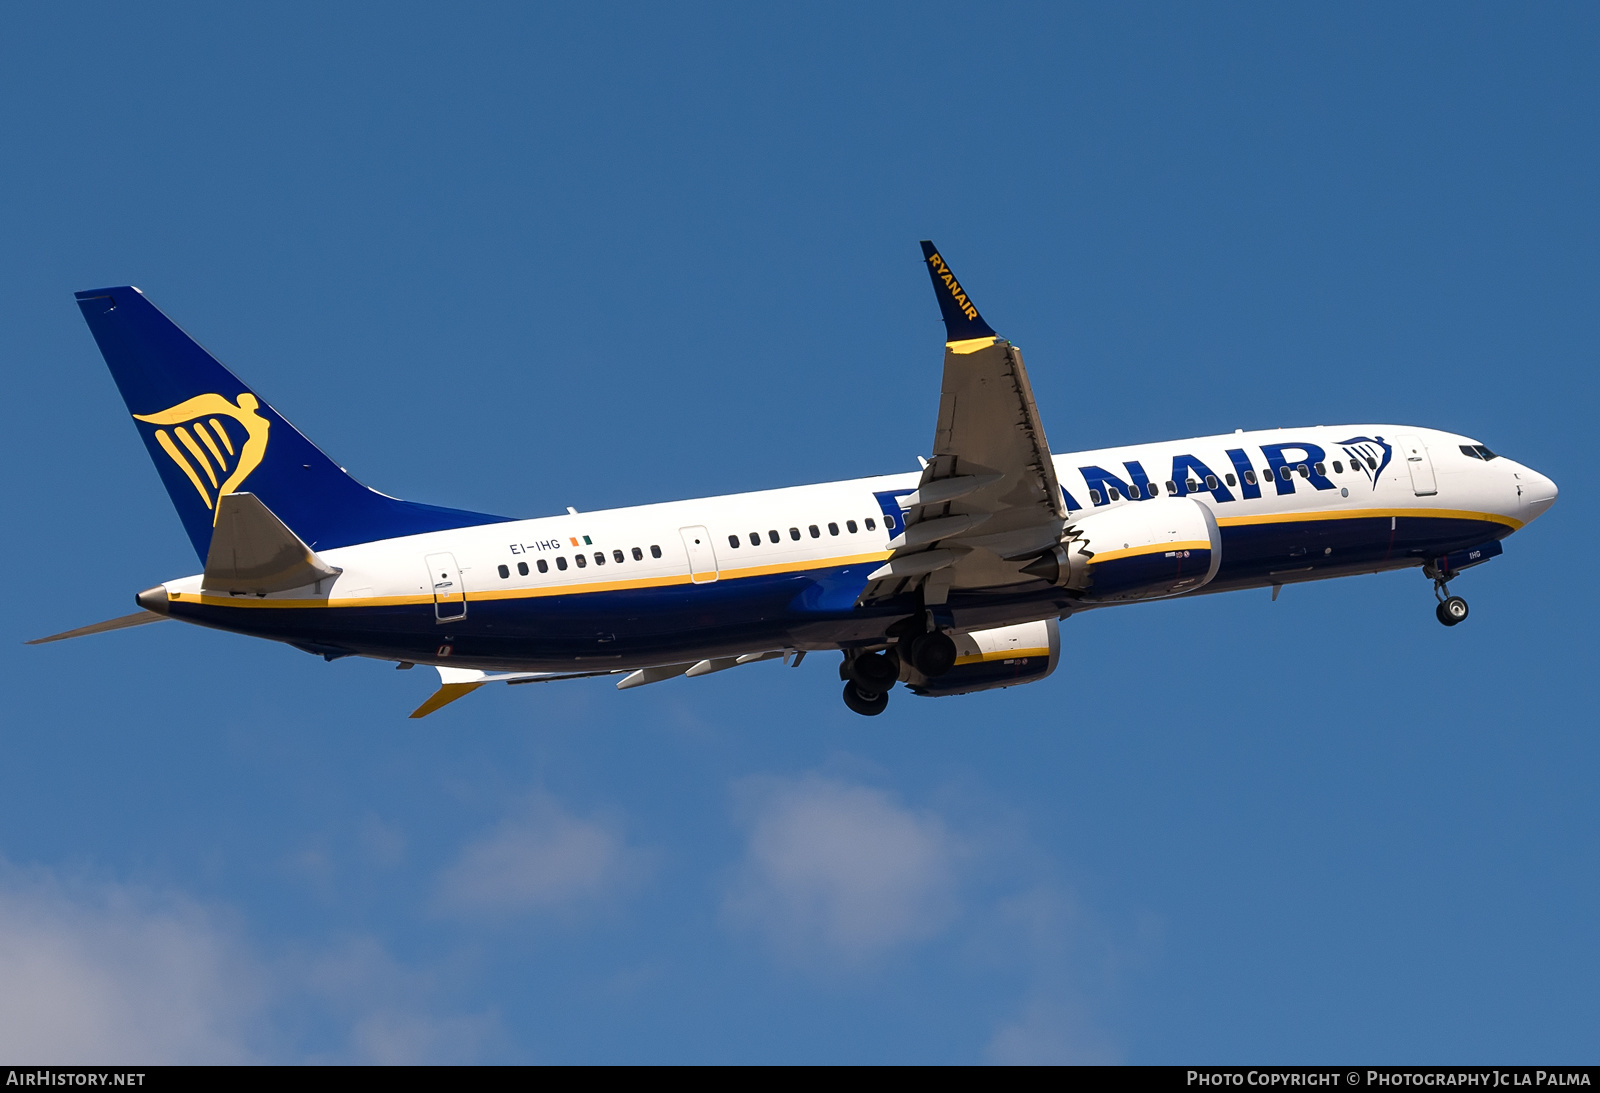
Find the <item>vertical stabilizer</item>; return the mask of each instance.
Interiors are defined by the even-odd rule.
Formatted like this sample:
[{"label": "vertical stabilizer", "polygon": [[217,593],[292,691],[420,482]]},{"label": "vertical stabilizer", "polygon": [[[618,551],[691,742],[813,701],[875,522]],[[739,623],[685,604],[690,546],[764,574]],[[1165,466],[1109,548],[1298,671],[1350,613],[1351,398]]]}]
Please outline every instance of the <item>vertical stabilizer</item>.
[{"label": "vertical stabilizer", "polygon": [[76,293],[78,303],[201,561],[207,560],[220,499],[230,493],[252,493],[312,549],[321,550],[399,536],[502,521],[509,518],[400,501],[358,483],[133,287],[123,286]]}]

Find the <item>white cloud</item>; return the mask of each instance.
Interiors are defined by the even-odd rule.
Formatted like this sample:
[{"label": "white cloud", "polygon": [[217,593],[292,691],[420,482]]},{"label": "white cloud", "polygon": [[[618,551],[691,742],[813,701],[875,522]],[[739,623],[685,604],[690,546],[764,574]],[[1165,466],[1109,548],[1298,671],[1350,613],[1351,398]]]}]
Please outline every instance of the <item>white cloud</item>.
[{"label": "white cloud", "polygon": [[436,987],[434,973],[403,966],[372,938],[356,938],[337,949],[314,956],[295,968],[294,978],[317,1005],[331,1011],[335,1024],[345,1030],[344,1043],[323,1061],[354,1061],[384,1065],[405,1065],[470,1062],[476,1058],[486,1041],[498,1033],[498,1021],[484,1014],[437,1014],[429,1003]]},{"label": "white cloud", "polygon": [[[233,914],[181,895],[112,882],[62,878],[47,868],[17,869],[0,862],[0,1057],[47,1064],[184,1064],[316,1060],[344,1062],[451,1062],[471,1059],[497,1026],[487,1017],[437,1012],[432,974],[402,967],[371,939],[355,939],[336,951],[264,960],[235,927]],[[293,1025],[316,1044],[308,1046],[283,1030]]]},{"label": "white cloud", "polygon": [[1079,1006],[1035,998],[1026,1003],[1017,1019],[999,1028],[988,1043],[986,1053],[992,1062],[1009,1065],[1064,1065],[1109,1064],[1118,1062],[1117,1052]]},{"label": "white cloud", "polygon": [[793,957],[821,956],[849,963],[864,961],[895,947],[933,937],[954,918],[957,844],[938,815],[907,809],[881,790],[819,776],[795,780],[751,779],[738,786],[747,832],[746,854],[724,904],[725,913],[731,922],[765,935],[780,950]]},{"label": "white cloud", "polygon": [[0,1056],[44,1063],[221,1063],[250,1061],[258,1055],[246,1032],[259,1015],[266,979],[230,929],[216,914],[182,897],[162,896],[116,884],[64,885],[44,870],[23,871],[0,866]]},{"label": "white cloud", "polygon": [[614,894],[640,879],[646,863],[644,854],[628,846],[614,824],[573,816],[546,794],[534,794],[511,816],[476,841],[469,843],[438,881],[437,906],[447,913],[470,916],[502,916],[587,904]]}]

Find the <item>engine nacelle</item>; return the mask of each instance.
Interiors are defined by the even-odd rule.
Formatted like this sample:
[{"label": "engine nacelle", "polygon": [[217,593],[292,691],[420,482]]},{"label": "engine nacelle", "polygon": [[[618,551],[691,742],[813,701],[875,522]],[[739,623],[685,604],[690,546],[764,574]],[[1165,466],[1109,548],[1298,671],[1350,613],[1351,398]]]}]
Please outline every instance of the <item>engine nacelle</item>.
[{"label": "engine nacelle", "polygon": [[1022,570],[1058,586],[1081,592],[1088,603],[1130,601],[1178,595],[1202,587],[1214,578],[1221,564],[1221,538],[1215,518],[1207,506],[1186,497],[1132,501],[1085,515],[1067,527],[1060,545]]},{"label": "engine nacelle", "polygon": [[913,694],[938,697],[1008,687],[1042,680],[1053,672],[1059,660],[1060,644],[1057,620],[1050,619],[953,635],[959,656],[953,668],[934,679],[927,679],[908,667],[907,687]]}]

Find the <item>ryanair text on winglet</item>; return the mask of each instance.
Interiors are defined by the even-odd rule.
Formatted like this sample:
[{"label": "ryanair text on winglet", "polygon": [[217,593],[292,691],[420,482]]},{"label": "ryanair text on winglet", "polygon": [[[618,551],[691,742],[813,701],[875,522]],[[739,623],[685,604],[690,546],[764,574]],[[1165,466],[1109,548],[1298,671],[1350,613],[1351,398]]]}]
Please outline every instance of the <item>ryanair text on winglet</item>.
[{"label": "ryanair text on winglet", "polygon": [[978,316],[977,309],[972,305],[940,255],[935,253],[927,259],[936,274],[947,286],[959,309],[970,319],[976,320]]}]

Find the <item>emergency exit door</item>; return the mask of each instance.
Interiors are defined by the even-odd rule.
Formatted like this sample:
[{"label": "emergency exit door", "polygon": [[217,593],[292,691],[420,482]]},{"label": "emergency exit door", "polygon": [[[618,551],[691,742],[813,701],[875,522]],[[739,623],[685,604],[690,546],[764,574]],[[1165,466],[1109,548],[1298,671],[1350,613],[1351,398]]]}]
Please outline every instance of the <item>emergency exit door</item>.
[{"label": "emergency exit door", "polygon": [[459,568],[452,554],[443,553],[426,556],[426,561],[435,605],[436,621],[441,623],[459,620],[466,616],[467,610],[464,587]]},{"label": "emergency exit door", "polygon": [[709,533],[704,526],[681,528],[680,533],[688,555],[691,579],[692,584],[714,583],[719,577],[717,562]]},{"label": "emergency exit door", "polygon": [[1435,472],[1426,448],[1420,439],[1415,436],[1403,435],[1397,438],[1397,445],[1409,471],[1415,495],[1420,496],[1435,495],[1437,491]]}]

